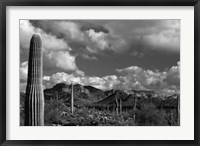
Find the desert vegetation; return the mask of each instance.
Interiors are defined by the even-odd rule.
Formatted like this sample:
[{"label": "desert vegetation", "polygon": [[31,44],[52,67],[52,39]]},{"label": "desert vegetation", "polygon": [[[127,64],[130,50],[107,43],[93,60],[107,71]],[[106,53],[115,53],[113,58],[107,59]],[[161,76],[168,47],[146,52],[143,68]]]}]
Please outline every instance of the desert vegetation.
[{"label": "desert vegetation", "polygon": [[[104,91],[91,86],[83,86],[79,84],[75,84],[72,89],[71,85],[61,83],[54,86],[53,88],[44,90],[45,103],[44,118],[44,122],[45,126],[175,126],[179,125],[178,116],[178,101],[179,95],[177,94],[167,97],[159,97],[155,92],[151,91],[132,91],[128,93],[126,91],[116,90],[112,90]],[[21,92],[20,113],[20,121],[21,127],[24,123],[24,102],[25,94]],[[74,99],[73,104],[73,110],[72,107],[72,103],[71,96],[73,90]]]}]

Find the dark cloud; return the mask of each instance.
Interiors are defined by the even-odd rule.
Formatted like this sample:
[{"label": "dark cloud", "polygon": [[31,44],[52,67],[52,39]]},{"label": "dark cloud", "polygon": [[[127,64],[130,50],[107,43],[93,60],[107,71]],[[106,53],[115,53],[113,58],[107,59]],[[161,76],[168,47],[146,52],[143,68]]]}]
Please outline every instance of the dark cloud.
[{"label": "dark cloud", "polygon": [[86,31],[92,29],[96,32],[99,33],[97,32],[109,33],[109,30],[102,26],[95,26],[91,24],[87,25],[85,25],[81,26],[81,30],[84,31]]},{"label": "dark cloud", "polygon": [[28,59],[29,46],[30,40],[32,36],[34,33],[38,33],[41,35],[43,43],[44,65],[45,66],[44,69],[57,69],[57,72],[60,68],[60,71],[65,70],[65,71],[72,70],[76,70],[77,68],[77,66],[75,60],[75,56],[71,55],[70,51],[71,49],[68,45],[66,41],[64,39],[60,39],[55,36],[55,35],[47,33],[42,29],[35,27],[27,20],[20,20],[20,58],[21,62],[23,61],[27,61]]},{"label": "dark cloud", "polygon": [[[148,50],[157,50],[162,52],[166,52],[179,53],[180,49],[180,20],[125,20],[127,21],[121,20],[67,20],[69,21],[61,20],[41,20],[39,21],[35,20],[30,21],[35,27],[39,27],[48,33],[56,35],[59,38],[64,38],[68,44],[73,44],[74,41],[78,44],[86,45],[83,48],[87,49],[87,47],[91,48],[91,53],[97,53],[108,50],[111,50],[117,53],[123,53],[131,49],[132,49],[132,52],[136,52],[141,53],[135,49]],[[77,46],[71,49],[79,49]]]},{"label": "dark cloud", "polygon": [[[29,20],[20,21],[20,58],[21,66],[20,75],[22,75],[21,82],[25,82],[24,78],[25,70],[25,66],[28,59],[29,44],[32,34],[36,33],[40,33],[43,39],[44,55],[44,67],[45,83],[48,87],[56,81],[67,81],[72,79],[85,85],[90,84],[100,88],[117,88],[138,89],[159,90],[166,93],[173,93],[178,92],[180,87],[179,64],[176,66],[176,62],[180,60],[180,20]],[[81,77],[75,74],[76,71],[85,72]],[[119,67],[118,73],[120,74],[116,75],[115,69]]]}]

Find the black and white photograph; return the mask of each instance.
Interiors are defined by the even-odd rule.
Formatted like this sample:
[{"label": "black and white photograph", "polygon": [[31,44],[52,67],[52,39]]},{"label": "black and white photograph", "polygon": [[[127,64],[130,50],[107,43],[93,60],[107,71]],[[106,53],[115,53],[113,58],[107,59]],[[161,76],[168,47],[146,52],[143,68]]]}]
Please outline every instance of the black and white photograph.
[{"label": "black and white photograph", "polygon": [[20,81],[20,99],[19,103],[20,109],[20,126],[180,126],[180,103],[181,99],[180,88],[180,41],[181,21],[178,19],[120,19],[114,20],[104,19],[48,20],[43,19],[33,20],[21,19],[19,22],[19,29],[20,59],[19,69]]}]

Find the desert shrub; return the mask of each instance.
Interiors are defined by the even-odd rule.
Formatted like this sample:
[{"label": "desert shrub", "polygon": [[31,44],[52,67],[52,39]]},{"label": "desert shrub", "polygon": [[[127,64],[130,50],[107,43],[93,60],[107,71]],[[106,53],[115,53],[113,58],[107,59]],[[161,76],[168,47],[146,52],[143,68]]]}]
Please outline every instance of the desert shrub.
[{"label": "desert shrub", "polygon": [[24,108],[20,105],[20,126],[24,126],[24,122],[25,118]]},{"label": "desert shrub", "polygon": [[59,124],[60,125],[62,124],[62,120],[61,115],[62,112],[67,110],[66,106],[61,102],[56,100],[52,100],[54,101],[46,101],[45,103],[44,116],[45,114],[44,119],[45,125]]},{"label": "desert shrub", "polygon": [[165,117],[165,111],[163,110],[159,110],[155,108],[157,107],[153,104],[144,104],[140,110],[137,110],[136,115],[136,121],[137,125],[144,126],[164,126],[168,124],[167,120],[165,119],[166,115]]},{"label": "desert shrub", "polygon": [[123,112],[123,118],[125,121],[129,119],[130,118],[130,114],[127,112]]},{"label": "desert shrub", "polygon": [[24,126],[25,114],[25,102],[24,104],[25,100],[25,93],[20,93],[20,126]]},{"label": "desert shrub", "polygon": [[168,125],[173,126],[179,126],[178,123],[178,118],[177,111],[174,109],[169,109],[171,110],[167,110],[166,114],[166,118],[168,122]]}]

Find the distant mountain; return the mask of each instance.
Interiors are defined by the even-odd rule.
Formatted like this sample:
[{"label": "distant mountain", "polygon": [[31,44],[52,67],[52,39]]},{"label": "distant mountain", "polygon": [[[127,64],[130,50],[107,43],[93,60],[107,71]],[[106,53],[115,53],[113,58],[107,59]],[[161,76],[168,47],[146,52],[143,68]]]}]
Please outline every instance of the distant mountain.
[{"label": "distant mountain", "polygon": [[[171,96],[163,98],[159,98],[159,95],[157,94],[153,91],[146,91],[126,90],[113,90],[104,91],[100,89],[96,88],[92,86],[83,86],[79,84],[75,84],[74,86],[73,84],[74,96],[74,105],[78,107],[83,106],[100,106],[105,107],[109,105],[114,106],[116,103],[116,99],[122,101],[123,106],[132,107],[134,102],[134,98],[137,97],[137,106],[140,107],[144,104],[147,103],[152,103],[156,105],[158,107],[172,107],[172,108],[177,106],[177,100],[178,94],[175,94]],[[70,106],[71,96],[71,85],[69,85],[65,83],[59,83],[52,87],[52,88],[44,90],[44,94],[45,100],[59,100],[64,103],[68,106]],[[24,93],[20,93],[20,98],[21,106],[24,102],[25,95]]]},{"label": "distant mountain", "polygon": [[113,89],[109,90],[108,90],[103,93],[107,96],[109,96],[115,92],[115,90]]},{"label": "distant mountain", "polygon": [[122,99],[120,100],[124,101],[128,99],[128,95],[124,92],[119,90],[114,90],[116,91],[112,91],[114,92],[107,97],[100,101],[95,103],[95,104],[100,105],[104,106],[102,105],[108,105],[115,104],[116,100],[117,98],[117,100]]},{"label": "distant mountain", "polygon": [[84,86],[84,88],[88,89],[90,92],[91,93],[100,92],[104,92],[100,89],[98,89],[92,86]]},{"label": "distant mountain", "polygon": [[[77,103],[78,106],[81,106],[104,99],[102,98],[105,98],[104,91],[101,90],[91,86],[83,86],[79,84],[74,84],[73,87],[74,98],[75,102],[75,107]],[[45,89],[44,91],[44,95],[46,100],[54,99],[63,100],[63,102],[68,103],[70,103],[71,93],[71,85],[68,85],[64,83],[60,83],[56,85],[49,89]]]},{"label": "distant mountain", "polygon": [[106,96],[105,92],[103,90],[96,88],[92,86],[84,86],[84,88],[88,90],[90,94],[90,96],[92,96],[94,100],[92,101],[98,101],[104,99]]},{"label": "distant mountain", "polygon": [[164,107],[165,108],[172,108],[177,107],[177,96],[179,95],[175,94],[173,95],[164,99],[158,97],[158,96],[155,92],[151,91],[137,91],[133,90],[128,92],[119,90],[112,91],[112,95],[111,93],[110,95],[111,91],[108,92],[109,96],[108,96],[102,100],[95,103],[94,102],[94,106],[102,106],[100,107],[115,106],[116,104],[116,100],[118,100],[118,103],[121,99],[123,107],[133,107],[134,101],[135,96],[137,99],[137,107],[139,108],[143,106],[145,104],[153,103],[156,107],[160,108]]}]

